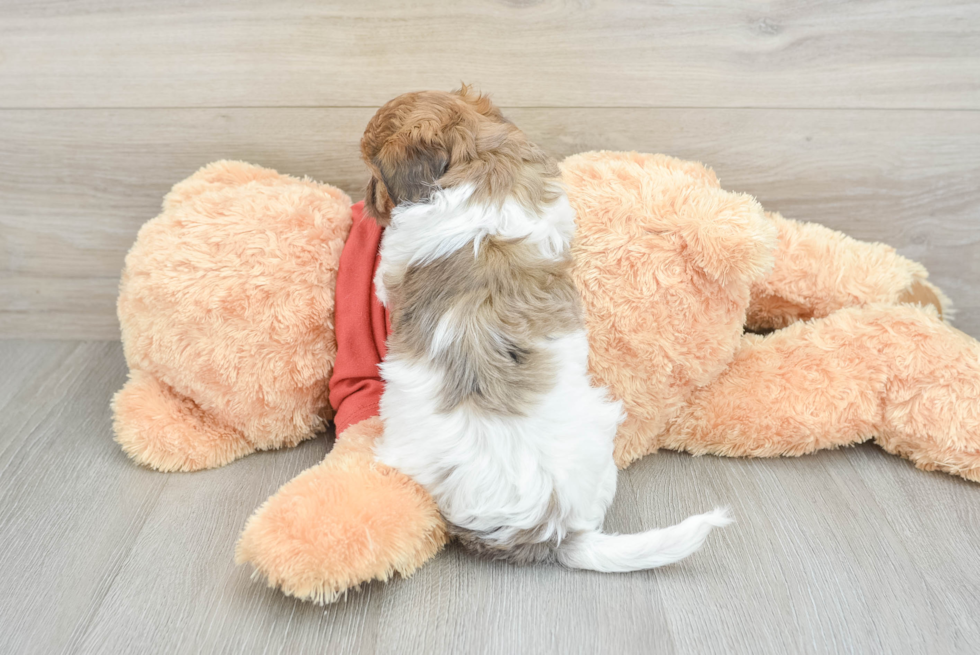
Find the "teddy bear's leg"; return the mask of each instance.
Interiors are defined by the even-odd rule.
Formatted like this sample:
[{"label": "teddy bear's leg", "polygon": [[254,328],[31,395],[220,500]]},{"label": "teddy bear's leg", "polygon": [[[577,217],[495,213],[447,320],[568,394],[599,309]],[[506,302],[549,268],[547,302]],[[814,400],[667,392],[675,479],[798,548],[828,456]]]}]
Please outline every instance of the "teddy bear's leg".
[{"label": "teddy bear's leg", "polygon": [[880,243],[862,242],[820,225],[784,219],[780,214],[766,213],[778,230],[778,244],[774,269],[767,277],[753,285],[751,301],[747,315],[747,326],[751,329],[779,329],[795,321],[823,317],[841,308],[879,303],[891,304],[904,303],[931,305],[942,315],[948,315],[951,308],[950,300],[936,287],[927,281],[928,273],[922,265],[900,256],[890,247]]},{"label": "teddy bear's leg", "polygon": [[876,306],[841,310],[826,318],[793,325],[767,336],[744,335],[741,348],[730,367],[714,382],[696,392],[682,414],[669,425],[661,445],[698,454],[765,457],[803,454],[824,448],[853,444],[873,438],[888,451],[910,458],[920,469],[945,471],[980,482],[980,343],[940,321],[933,311],[910,306]]},{"label": "teddy bear's leg", "polygon": [[330,602],[347,590],[370,580],[388,580],[395,572],[407,577],[440,550],[447,540],[446,528],[435,503],[426,491],[410,478],[374,460],[371,444],[382,432],[381,419],[371,418],[351,426],[337,440],[335,447],[320,464],[307,470],[285,485],[252,515],[245,526],[236,550],[236,562],[250,563],[274,586],[291,596],[320,603]]},{"label": "teddy bear's leg", "polygon": [[255,451],[255,447],[237,430],[221,423],[190,400],[178,394],[152,376],[140,371],[132,371],[128,381],[112,400],[113,419],[116,439],[126,454],[139,463],[161,471],[193,471],[221,466]]}]

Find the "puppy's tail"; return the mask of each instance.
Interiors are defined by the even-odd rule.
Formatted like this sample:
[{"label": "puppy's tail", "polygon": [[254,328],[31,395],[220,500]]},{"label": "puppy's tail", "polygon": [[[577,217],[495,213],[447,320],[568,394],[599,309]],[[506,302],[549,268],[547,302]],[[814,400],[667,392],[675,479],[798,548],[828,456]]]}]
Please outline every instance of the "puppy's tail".
[{"label": "puppy's tail", "polygon": [[570,537],[557,547],[556,554],[558,561],[571,568],[608,572],[625,572],[655,568],[676,562],[692,554],[700,548],[713,528],[726,526],[733,521],[726,509],[716,509],[708,513],[692,516],[669,528],[651,530],[643,533],[624,535],[610,535],[597,532],[581,533]]}]

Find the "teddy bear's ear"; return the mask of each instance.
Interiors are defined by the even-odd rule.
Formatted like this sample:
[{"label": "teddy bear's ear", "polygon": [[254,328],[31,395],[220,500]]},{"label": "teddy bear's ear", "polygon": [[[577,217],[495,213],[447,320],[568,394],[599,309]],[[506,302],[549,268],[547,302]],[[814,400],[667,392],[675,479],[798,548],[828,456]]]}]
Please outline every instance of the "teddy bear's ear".
[{"label": "teddy bear's ear", "polygon": [[414,203],[426,200],[437,186],[437,182],[445,173],[449,164],[449,153],[440,145],[422,140],[413,131],[406,134],[401,134],[389,140],[372,160],[378,170],[389,197],[395,206],[405,203]]}]

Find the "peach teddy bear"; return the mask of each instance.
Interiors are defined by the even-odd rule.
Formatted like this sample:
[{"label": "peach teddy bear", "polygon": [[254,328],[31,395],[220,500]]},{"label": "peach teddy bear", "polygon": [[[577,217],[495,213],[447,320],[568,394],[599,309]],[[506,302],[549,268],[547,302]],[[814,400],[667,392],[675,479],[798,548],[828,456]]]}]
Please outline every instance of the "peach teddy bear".
[{"label": "peach teddy bear", "polygon": [[[615,455],[621,468],[659,448],[728,456],[793,456],[872,440],[926,470],[940,470],[980,482],[980,343],[945,323],[950,301],[928,281],[925,269],[881,244],[861,243],[831,230],[766,213],[752,197],[723,190],[711,169],[662,155],[598,152],[572,156],[562,163],[564,185],[578,216],[573,255],[590,337],[590,367],[595,380],[623,401],[629,416],[616,437]],[[253,451],[292,445],[320,431],[331,416],[325,391],[336,350],[332,324],[333,290],[342,243],[351,224],[349,199],[336,189],[237,162],[217,162],[174,187],[160,216],[145,225],[126,261],[118,308],[130,378],[114,400],[116,440],[135,461],[163,471],[187,471],[220,466]],[[286,484],[249,519],[238,545],[237,561],[251,563],[269,582],[292,596],[324,603],[365,581],[410,574],[442,548],[448,536],[430,496],[409,478],[372,460],[372,443],[384,426],[370,417],[345,430],[324,460]]]}]

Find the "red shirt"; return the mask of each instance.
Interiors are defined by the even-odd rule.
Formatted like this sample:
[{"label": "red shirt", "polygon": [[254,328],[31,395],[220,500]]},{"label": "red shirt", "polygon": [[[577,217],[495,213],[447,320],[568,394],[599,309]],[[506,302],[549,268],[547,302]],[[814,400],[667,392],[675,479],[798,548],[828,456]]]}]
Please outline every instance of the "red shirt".
[{"label": "red shirt", "polygon": [[352,206],[353,223],[340,259],[335,296],[335,330],[338,350],[334,370],[329,383],[329,400],[336,412],[334,420],[338,437],[350,426],[378,414],[383,385],[378,368],[386,353],[386,341],[390,327],[387,312],[376,296],[373,279],[380,257],[379,248],[383,231],[373,219],[363,215],[363,201]]}]

